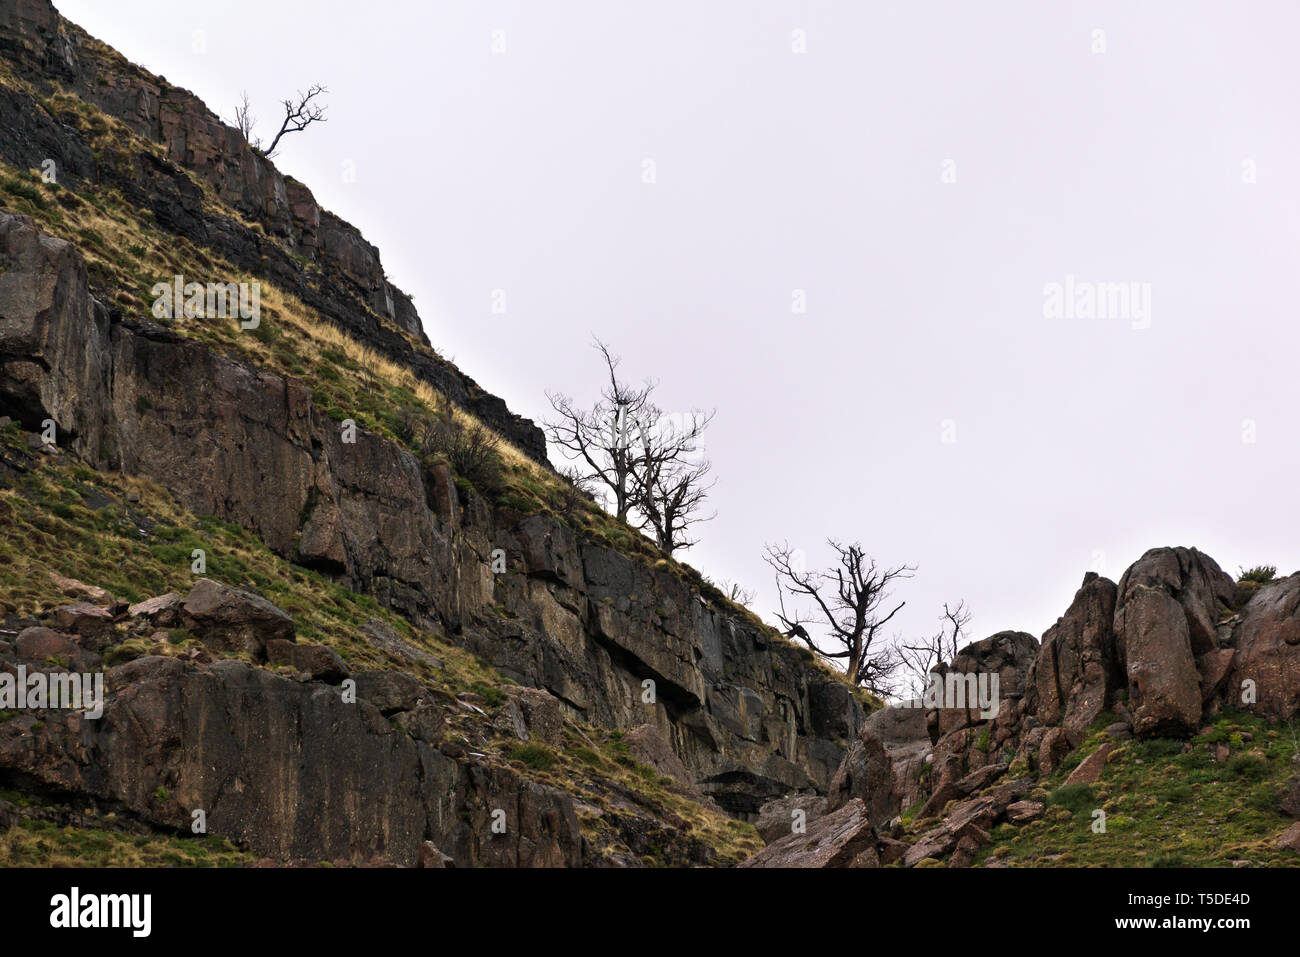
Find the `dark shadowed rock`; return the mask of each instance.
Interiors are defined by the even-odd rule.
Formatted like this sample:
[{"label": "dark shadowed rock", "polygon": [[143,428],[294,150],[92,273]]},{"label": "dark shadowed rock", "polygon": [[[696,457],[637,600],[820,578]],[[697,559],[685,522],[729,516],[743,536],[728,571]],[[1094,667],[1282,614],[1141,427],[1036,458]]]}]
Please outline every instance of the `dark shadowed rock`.
[{"label": "dark shadowed rock", "polygon": [[274,639],[291,639],[295,630],[292,618],[263,597],[202,577],[195,583],[181,607],[184,622],[204,644],[217,651],[247,652],[255,661],[266,661],[266,644]]},{"label": "dark shadowed rock", "polygon": [[270,664],[288,666],[312,679],[336,684],[348,676],[349,670],[340,657],[326,646],[313,644],[301,644],[285,639],[273,639],[266,644],[267,657]]},{"label": "dark shadowed rock", "polygon": [[408,675],[392,671],[363,671],[352,676],[356,684],[356,691],[358,698],[368,701],[386,716],[415,709],[422,699],[428,697],[428,692],[418,680]]}]

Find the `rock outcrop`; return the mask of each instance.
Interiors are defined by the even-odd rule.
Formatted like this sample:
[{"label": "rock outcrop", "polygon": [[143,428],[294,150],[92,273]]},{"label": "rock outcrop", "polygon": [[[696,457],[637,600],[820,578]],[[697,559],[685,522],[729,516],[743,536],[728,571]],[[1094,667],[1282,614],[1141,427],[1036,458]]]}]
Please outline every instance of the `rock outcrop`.
[{"label": "rock outcrop", "polygon": [[[119,190],[133,205],[150,211],[159,227],[212,250],[239,269],[254,272],[291,293],[370,347],[402,364],[503,435],[539,463],[547,464],[545,437],[534,423],[510,412],[505,403],[432,351],[411,298],[387,280],[378,251],[352,226],[320,207],[307,187],[279,172],[271,161],[191,94],[128,62],[61,17],[48,0],[0,3],[0,55],[40,96],[67,89],[121,123],[135,135],[162,151],[99,150],[72,124],[20,87],[0,84],[0,158],[22,170],[41,169],[52,160],[61,183],[74,186],[84,181]],[[223,216],[204,203],[204,186],[239,215]]]},{"label": "rock outcrop", "polygon": [[[603,545],[580,541],[559,519],[492,507],[476,493],[455,486],[444,465],[426,471],[407,450],[362,429],[350,444],[297,380],[262,372],[149,323],[112,315],[88,294],[82,259],[70,245],[44,236],[25,218],[0,213],[0,254],[11,264],[0,277],[0,409],[34,424],[54,418],[61,443],[92,465],[154,479],[190,510],[243,525],[283,557],[321,570],[424,626],[455,634],[517,684],[546,689],[573,717],[620,730],[652,724],[694,777],[696,785],[733,813],[755,816],[764,802],[793,791],[825,790],[862,718],[862,709],[847,689],[790,645],[771,641],[757,625],[710,605],[688,581]],[[202,609],[166,600],[148,613],[199,621],[219,645],[239,641],[256,661],[264,660],[266,642],[287,637],[263,620],[252,636],[233,636],[219,621],[231,596],[214,594]],[[492,553],[505,551],[508,570],[494,575]]]}]

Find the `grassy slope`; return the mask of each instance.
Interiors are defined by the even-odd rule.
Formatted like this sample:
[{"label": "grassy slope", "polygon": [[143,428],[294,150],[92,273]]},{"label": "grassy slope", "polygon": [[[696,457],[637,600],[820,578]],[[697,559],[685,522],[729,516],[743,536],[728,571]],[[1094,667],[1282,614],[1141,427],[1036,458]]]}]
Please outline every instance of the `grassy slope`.
[{"label": "grassy slope", "polygon": [[[438,634],[418,629],[377,603],[280,558],[242,528],[187,512],[155,484],[135,478],[96,472],[66,457],[29,456],[19,428],[13,423],[0,433],[5,459],[24,462],[31,470],[9,486],[0,482],[0,615],[26,620],[69,601],[50,580],[53,573],[103,587],[116,596],[134,601],[169,591],[187,592],[192,582],[189,554],[194,547],[206,550],[208,577],[257,591],[294,616],[299,640],[323,643],[339,653],[352,670],[390,668],[414,674],[431,687],[453,694],[472,692],[484,698],[488,712],[505,700],[504,682],[490,665]],[[714,850],[719,864],[743,859],[763,845],[753,828],[695,801],[677,785],[631,759],[616,732],[570,723],[564,747],[557,751],[499,736],[488,717],[456,713],[447,738],[487,753],[487,761],[508,763],[522,774],[566,790],[586,805],[581,818],[588,839],[613,856],[630,852],[604,817],[625,812],[649,817]],[[161,846],[133,856],[121,841],[139,848],[136,838],[118,840],[109,830],[100,838],[39,822],[0,843],[0,863],[29,861],[36,837],[50,861],[94,850],[88,860],[106,863],[165,863]],[[148,654],[185,657],[202,646],[182,629],[137,636],[123,624],[104,658],[112,664]],[[409,641],[445,662],[442,670],[389,657],[364,639],[359,628],[372,617],[383,620]],[[674,863],[673,855],[641,851],[644,863]],[[172,854],[188,847],[160,837]],[[202,854],[189,863],[204,863]]]},{"label": "grassy slope", "polygon": [[[994,842],[975,857],[976,866],[991,856],[1011,866],[1056,865],[1088,866],[1229,867],[1236,861],[1247,861],[1256,866],[1296,866],[1300,855],[1274,848],[1276,836],[1294,822],[1276,809],[1289,781],[1300,772],[1300,751],[1295,728],[1242,713],[1225,712],[1189,743],[1166,739],[1118,742],[1097,784],[1062,786],[1076,765],[1108,740],[1104,731],[1096,730],[1053,775],[1041,782],[1031,797],[1049,804],[1043,818],[1020,828],[1004,823],[991,832]],[[1106,833],[1093,833],[1093,811],[1100,807],[1106,814]],[[1231,753],[1227,761],[1216,762],[1212,751],[1218,742],[1228,742]],[[1106,714],[1093,727],[1097,729],[1119,719]]]}]

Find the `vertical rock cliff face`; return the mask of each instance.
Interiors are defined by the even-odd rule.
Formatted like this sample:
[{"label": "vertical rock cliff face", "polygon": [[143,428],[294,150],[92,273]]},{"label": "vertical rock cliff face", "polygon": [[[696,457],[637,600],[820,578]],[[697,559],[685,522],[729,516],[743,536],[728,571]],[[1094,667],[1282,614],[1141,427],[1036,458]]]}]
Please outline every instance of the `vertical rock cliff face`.
[{"label": "vertical rock cliff face", "polygon": [[[40,96],[63,87],[122,123],[134,134],[161,148],[161,156],[127,150],[95,151],[79,131],[50,114],[30,92],[0,84],[0,157],[21,169],[38,168],[53,159],[62,183],[86,181],[119,189],[132,204],[151,211],[161,227],[212,249],[238,267],[273,281],[371,347],[400,362],[501,433],[537,462],[547,463],[544,435],[532,422],[510,412],[504,402],[432,352],[411,298],[387,280],[378,251],[354,227],[319,207],[308,187],[286,176],[192,94],[142,70],[61,18],[49,0],[3,0],[0,4],[0,55],[22,81]],[[255,228],[204,205],[204,185]]]},{"label": "vertical rock cliff face", "polygon": [[[421,624],[455,634],[512,680],[549,690],[577,717],[608,728],[656,727],[706,794],[737,814],[754,814],[765,800],[794,790],[825,790],[862,718],[861,708],[845,686],[812,664],[807,655],[709,603],[677,575],[609,548],[581,541],[558,519],[493,507],[471,491],[460,489],[444,467],[426,468],[399,446],[362,430],[350,444],[297,380],[258,371],[145,321],[112,315],[89,294],[82,257],[66,243],[44,236],[23,218],[0,213],[0,256],[8,266],[0,276],[0,409],[32,427],[52,417],[66,446],[95,466],[151,478],[192,510],[241,524],[280,554],[333,575]],[[505,557],[505,573],[491,570],[496,550]]]}]

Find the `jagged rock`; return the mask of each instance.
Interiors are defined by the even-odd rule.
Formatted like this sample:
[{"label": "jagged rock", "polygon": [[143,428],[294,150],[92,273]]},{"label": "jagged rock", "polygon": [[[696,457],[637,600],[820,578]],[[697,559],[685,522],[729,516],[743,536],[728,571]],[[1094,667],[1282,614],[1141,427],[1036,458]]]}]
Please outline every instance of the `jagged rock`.
[{"label": "jagged rock", "polygon": [[57,630],[78,635],[83,639],[83,646],[91,650],[97,651],[103,648],[113,634],[113,617],[106,609],[84,602],[78,602],[73,604],[61,606],[52,612],[52,620]]},{"label": "jagged rock", "polygon": [[291,639],[295,630],[292,618],[263,597],[205,578],[199,578],[180,607],[183,621],[204,644],[216,651],[246,652],[256,661],[266,661],[266,643],[276,639]]},{"label": "jagged rock", "polygon": [[1008,770],[1008,765],[1004,763],[989,765],[971,772],[963,777],[955,783],[955,790],[960,795],[965,796],[982,790]]},{"label": "jagged rock", "polygon": [[1071,773],[1065,781],[1065,785],[1084,784],[1096,783],[1104,770],[1108,756],[1114,750],[1114,746],[1108,743],[1103,743],[1098,749],[1084,759]]},{"label": "jagged rock", "polygon": [[[1234,635],[1237,651],[1231,675],[1224,689],[1225,700],[1235,707],[1241,707],[1269,717],[1288,719],[1300,712],[1300,572],[1261,587],[1242,611],[1242,619]],[[1254,702],[1243,701],[1244,682],[1254,681]]]},{"label": "jagged rock", "polygon": [[653,768],[660,774],[671,778],[691,790],[695,790],[695,783],[690,773],[673,750],[671,746],[655,726],[646,724],[626,732],[621,740],[628,745],[630,753],[636,760]]},{"label": "jagged rock", "polygon": [[866,805],[859,799],[853,799],[842,807],[810,823],[806,833],[793,833],[769,845],[762,851],[737,866],[742,867],[773,868],[822,868],[879,867],[880,860],[875,848],[876,834],[868,818]]},{"label": "jagged rock", "polygon": [[1126,571],[1119,584],[1114,623],[1117,651],[1126,668],[1135,735],[1180,736],[1190,734],[1199,724],[1202,711],[1201,678],[1196,666],[1197,658],[1218,650],[1217,625],[1221,610],[1231,608],[1235,598],[1235,583],[1207,556],[1192,548],[1157,548],[1149,551]]},{"label": "jagged rock", "polygon": [[526,729],[531,736],[553,747],[561,747],[563,740],[563,719],[558,699],[544,690],[517,686],[509,686],[504,689],[517,703],[521,711]]},{"label": "jagged rock", "polygon": [[349,675],[349,670],[342,660],[334,651],[323,645],[301,644],[285,639],[272,639],[266,643],[267,660],[274,665],[286,665],[298,672],[304,673],[312,679],[337,684]]},{"label": "jagged rock", "polygon": [[832,812],[855,800],[863,801],[871,824],[878,826],[887,822],[899,812],[899,801],[893,790],[893,775],[889,758],[881,740],[871,728],[864,724],[859,733],[857,740],[849,749],[831,781],[827,794],[827,811]]},{"label": "jagged rock", "polygon": [[386,717],[398,712],[414,710],[421,701],[429,697],[429,693],[417,679],[400,672],[371,670],[360,672],[352,676],[356,683],[356,696],[371,703]]},{"label": "jagged rock", "polygon": [[1115,583],[1090,572],[1085,577],[1068,610],[1044,635],[1041,649],[1030,671],[1030,682],[1036,696],[1034,713],[1043,724],[1063,726],[1072,748],[1082,743],[1088,728],[1099,715],[1110,707],[1113,694],[1125,686],[1124,670],[1119,660],[1112,631],[1117,591]]},{"label": "jagged rock", "polygon": [[[161,829],[188,829],[192,808],[204,808],[209,829],[276,861],[344,860],[357,865],[380,856],[397,865],[414,865],[427,839],[461,866],[575,866],[581,862],[581,834],[571,799],[559,791],[521,778],[510,769],[456,761],[395,729],[367,702],[345,703],[338,689],[323,684],[297,682],[233,659],[204,666],[157,657],[139,659],[109,670],[104,716],[93,722],[73,712],[44,711],[42,725],[22,729],[17,721],[0,723],[0,769],[28,776],[44,785],[119,804],[130,814]],[[504,810],[507,833],[494,834],[492,813]]]},{"label": "jagged rock", "polygon": [[1006,808],[1006,817],[1008,822],[1017,826],[1029,823],[1042,817],[1045,808],[1042,802],[1029,800],[1013,802]]},{"label": "jagged rock", "polygon": [[[803,794],[795,794],[773,800],[763,805],[753,825],[768,845],[793,833],[797,821],[801,820],[806,825],[823,816],[826,810],[826,798],[817,795]],[[802,812],[801,816],[795,812]]]},{"label": "jagged rock", "polygon": [[161,628],[177,627],[181,622],[181,613],[184,600],[177,593],[167,593],[128,606],[127,615],[132,618],[143,618]]},{"label": "jagged rock", "polygon": [[378,619],[371,619],[360,629],[370,643],[388,653],[411,662],[421,663],[437,670],[442,670],[444,666],[442,660],[405,640],[384,622]]}]

